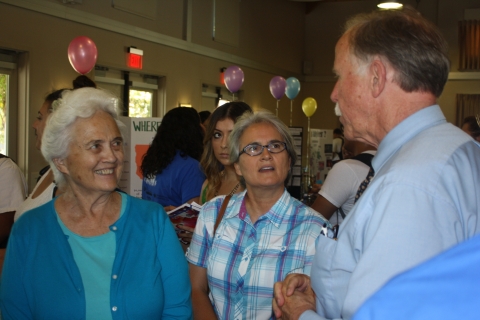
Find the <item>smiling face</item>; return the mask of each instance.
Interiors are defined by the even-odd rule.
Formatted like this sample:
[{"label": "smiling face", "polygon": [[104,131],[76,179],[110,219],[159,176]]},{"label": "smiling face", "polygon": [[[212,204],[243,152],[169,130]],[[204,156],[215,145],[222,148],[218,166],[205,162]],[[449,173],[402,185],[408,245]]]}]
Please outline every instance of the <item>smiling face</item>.
[{"label": "smiling face", "polygon": [[[255,156],[251,156],[247,154],[241,154],[238,160],[234,165],[237,174],[243,177],[246,183],[247,189],[260,188],[275,189],[282,193],[284,189],[284,182],[287,177],[290,167],[290,158],[286,150],[276,154],[270,153],[265,147],[263,151],[260,155]],[[251,144],[266,145],[273,142],[284,142],[283,138],[276,128],[272,125],[268,123],[258,123],[252,125],[245,130],[240,138],[240,146],[242,149]]]},{"label": "smiling face", "polygon": [[36,119],[33,124],[32,126],[34,129],[35,134],[36,138],[36,142],[35,146],[39,151],[41,147],[41,141],[44,129],[46,125],[46,122],[50,113],[49,109],[51,104],[50,102],[46,101],[45,101],[38,112]]},{"label": "smiling face", "polygon": [[124,156],[123,147],[123,141],[121,134],[115,121],[110,115],[102,111],[98,111],[92,117],[85,119],[79,118],[73,123],[72,134],[73,139],[69,146],[69,151],[68,156],[64,159],[56,159],[54,160],[58,168],[65,176],[67,183],[71,189],[86,193],[102,193],[114,191],[121,176]]},{"label": "smiling face", "polygon": [[224,118],[226,119],[220,120],[216,123],[212,139],[211,141],[215,157],[222,165],[226,166],[230,165],[228,149],[227,146],[228,138],[234,126],[234,122],[229,118]]},{"label": "smiling face", "polygon": [[[370,124],[368,121],[372,119],[371,110],[369,107],[370,100],[369,93],[368,69],[360,66],[350,50],[350,46],[348,42],[348,32],[338,42],[336,46],[335,53],[334,71],[337,77],[337,81],[331,95],[331,100],[337,104],[341,112],[340,120],[344,127],[344,136],[348,139],[352,139],[364,137]],[[365,70],[359,71],[361,69]]]}]

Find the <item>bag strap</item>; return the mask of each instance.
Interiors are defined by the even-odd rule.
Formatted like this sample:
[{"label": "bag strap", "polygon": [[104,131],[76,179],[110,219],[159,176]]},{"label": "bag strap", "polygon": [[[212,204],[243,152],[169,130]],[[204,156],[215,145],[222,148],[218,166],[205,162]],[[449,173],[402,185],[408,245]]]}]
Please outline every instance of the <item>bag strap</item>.
[{"label": "bag strap", "polygon": [[374,156],[374,155],[367,153],[361,153],[351,159],[353,159],[359,161],[363,163],[371,168],[372,168],[372,164],[371,163]]},{"label": "bag strap", "polygon": [[216,221],[214,227],[213,234],[214,236],[219,225],[222,220],[228,204],[231,197],[231,195],[228,195],[225,197],[220,210],[217,216]]},{"label": "bag strap", "polygon": [[[344,218],[345,220],[345,217],[346,215],[341,207],[339,207],[338,210],[343,220]],[[338,220],[338,217],[337,218]]]}]

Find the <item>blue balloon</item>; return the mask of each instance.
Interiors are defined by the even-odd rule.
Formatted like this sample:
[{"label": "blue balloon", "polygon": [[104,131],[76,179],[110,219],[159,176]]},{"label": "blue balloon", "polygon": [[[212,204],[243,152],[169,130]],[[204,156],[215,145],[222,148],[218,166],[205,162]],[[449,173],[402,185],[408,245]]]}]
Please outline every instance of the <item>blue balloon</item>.
[{"label": "blue balloon", "polygon": [[286,85],[285,93],[288,98],[292,100],[297,96],[300,90],[300,83],[298,79],[294,77],[289,77],[291,78],[286,79],[287,87]]}]

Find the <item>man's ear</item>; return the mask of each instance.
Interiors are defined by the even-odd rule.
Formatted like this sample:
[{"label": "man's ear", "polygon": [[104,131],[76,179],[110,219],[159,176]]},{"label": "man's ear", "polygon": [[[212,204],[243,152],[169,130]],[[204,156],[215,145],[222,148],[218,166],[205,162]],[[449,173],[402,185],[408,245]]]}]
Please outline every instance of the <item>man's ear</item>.
[{"label": "man's ear", "polygon": [[64,174],[68,174],[68,169],[65,163],[65,159],[55,158],[54,157],[53,162],[54,164],[59,171]]},{"label": "man's ear", "polygon": [[240,167],[238,163],[234,163],[234,165],[233,163],[235,171],[238,176],[243,176],[240,170]]},{"label": "man's ear", "polygon": [[382,93],[385,87],[387,79],[386,68],[385,64],[379,59],[375,58],[370,65],[369,70],[370,68],[371,84],[371,89],[373,97],[376,98]]}]

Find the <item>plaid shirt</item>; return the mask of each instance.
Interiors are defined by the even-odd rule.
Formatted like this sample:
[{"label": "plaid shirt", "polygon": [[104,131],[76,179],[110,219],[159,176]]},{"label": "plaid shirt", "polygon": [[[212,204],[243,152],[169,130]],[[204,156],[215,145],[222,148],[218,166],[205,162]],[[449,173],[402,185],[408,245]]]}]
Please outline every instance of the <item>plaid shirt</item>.
[{"label": "plaid shirt", "polygon": [[315,250],[315,244],[325,220],[317,213],[292,197],[285,190],[281,197],[267,213],[262,216],[253,225],[246,211],[244,199],[246,191],[233,195],[228,205],[223,219],[218,228],[214,239],[212,234],[217,214],[225,196],[218,197],[206,203],[201,210],[191,245],[187,253],[187,258],[190,263],[207,269],[210,298],[219,319],[274,319],[272,308],[273,288],[275,282],[283,280],[290,273],[300,273],[309,274]]}]

